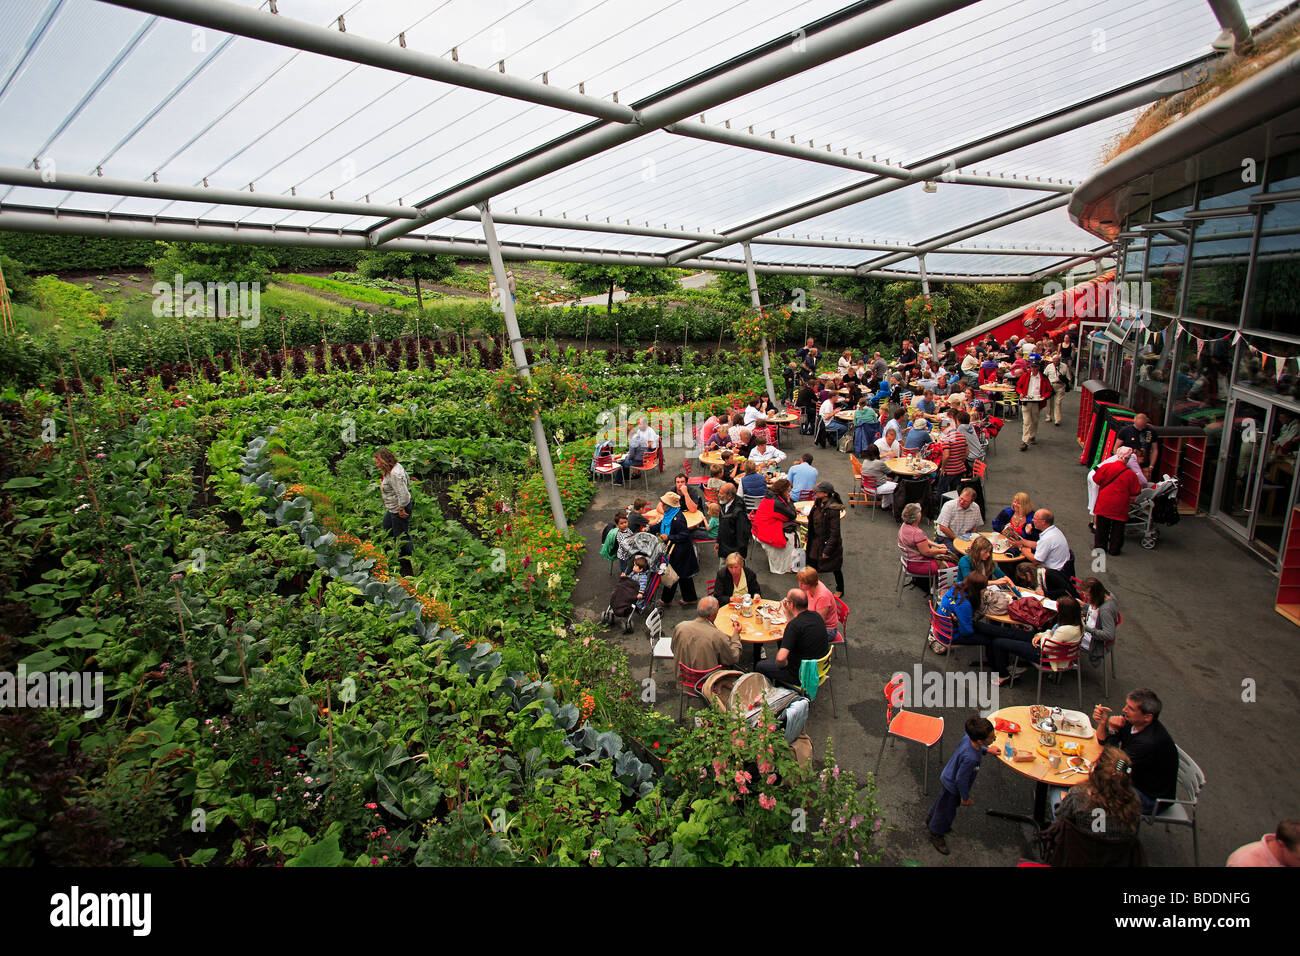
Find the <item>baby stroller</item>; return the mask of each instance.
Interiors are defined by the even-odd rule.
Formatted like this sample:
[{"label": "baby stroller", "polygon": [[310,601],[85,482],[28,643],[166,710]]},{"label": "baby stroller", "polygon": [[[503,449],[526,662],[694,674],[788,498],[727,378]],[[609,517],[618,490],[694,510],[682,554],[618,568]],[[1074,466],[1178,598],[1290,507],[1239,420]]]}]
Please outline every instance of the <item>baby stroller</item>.
[{"label": "baby stroller", "polygon": [[1149,550],[1155,549],[1161,534],[1156,525],[1171,526],[1179,521],[1178,501],[1179,481],[1166,474],[1162,480],[1143,490],[1136,496],[1130,508],[1126,530],[1140,532],[1142,548]]},{"label": "baby stroller", "polygon": [[645,532],[632,536],[632,558],[639,554],[647,558],[651,576],[647,580],[644,596],[638,601],[639,584],[632,576],[620,577],[611,596],[609,604],[601,616],[603,626],[611,626],[620,619],[624,619],[624,633],[632,633],[636,614],[646,615],[656,599],[660,583],[661,563],[661,544],[658,536]]}]

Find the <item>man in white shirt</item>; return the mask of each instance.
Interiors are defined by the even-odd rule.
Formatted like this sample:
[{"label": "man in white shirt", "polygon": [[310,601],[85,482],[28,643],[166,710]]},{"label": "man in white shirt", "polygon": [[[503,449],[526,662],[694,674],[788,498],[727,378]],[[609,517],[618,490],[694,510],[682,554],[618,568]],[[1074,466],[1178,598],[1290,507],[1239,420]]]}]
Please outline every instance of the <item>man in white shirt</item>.
[{"label": "man in white shirt", "polygon": [[744,408],[744,423],[746,427],[751,427],[764,414],[752,402]]},{"label": "man in white shirt", "polygon": [[1024,557],[1033,559],[1051,570],[1060,571],[1070,562],[1070,548],[1063,532],[1055,525],[1053,513],[1047,509],[1039,509],[1034,513],[1033,524],[1039,535],[1037,542],[1020,542],[1020,550]]},{"label": "man in white shirt", "polygon": [[874,443],[879,450],[881,459],[898,458],[901,453],[901,446],[898,440],[898,429],[892,422],[887,425],[882,437]]},{"label": "man in white shirt", "polygon": [[949,546],[959,536],[982,526],[983,518],[979,507],[975,502],[975,488],[965,487],[957,497],[946,502],[940,511],[937,521],[937,529],[940,536],[939,542]]},{"label": "man in white shirt", "polygon": [[780,449],[767,444],[767,438],[766,431],[760,431],[755,434],[756,445],[750,452],[748,458],[756,463],[761,471],[766,464],[782,462],[787,456]]}]

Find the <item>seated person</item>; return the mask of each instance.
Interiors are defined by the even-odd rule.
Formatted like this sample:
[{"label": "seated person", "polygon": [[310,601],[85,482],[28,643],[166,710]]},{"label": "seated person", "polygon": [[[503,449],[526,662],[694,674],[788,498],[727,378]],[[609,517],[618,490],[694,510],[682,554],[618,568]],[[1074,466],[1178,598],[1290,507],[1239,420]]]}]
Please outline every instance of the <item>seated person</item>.
[{"label": "seated person", "polygon": [[908,573],[915,576],[927,576],[935,573],[940,562],[947,564],[955,563],[957,559],[945,546],[932,542],[920,527],[922,512],[920,504],[912,501],[903,508],[901,524],[896,542],[905,555]]},{"label": "seated person", "polygon": [[1177,748],[1169,733],[1158,719],[1163,705],[1154,691],[1145,688],[1132,691],[1127,697],[1122,714],[1112,716],[1109,708],[1099,705],[1093,710],[1092,719],[1098,725],[1097,740],[1103,744],[1120,748],[1132,759],[1132,782],[1145,814],[1155,813],[1157,800],[1173,800],[1176,796],[1179,757]]},{"label": "seated person", "polygon": [[807,659],[818,660],[824,658],[830,649],[829,637],[823,617],[808,607],[808,600],[802,589],[794,588],[788,592],[783,602],[783,607],[787,621],[775,660],[767,659],[760,661],[755,669],[776,683],[790,687],[801,688],[799,672],[802,662]]},{"label": "seated person", "polygon": [[976,535],[971,541],[967,553],[963,555],[958,563],[958,581],[962,581],[969,575],[977,572],[984,576],[985,580],[990,582],[998,578],[1006,578],[1003,568],[995,562],[993,545],[984,535]]},{"label": "seated person", "polygon": [[997,383],[999,379],[998,363],[991,358],[984,361],[981,365],[977,385],[983,385],[993,383]]},{"label": "seated person", "polygon": [[726,447],[730,447],[732,441],[730,433],[731,425],[725,422],[719,424],[712,433],[706,445],[706,451]]},{"label": "seated person", "polygon": [[1012,504],[995,515],[991,523],[993,531],[1003,533],[1008,527],[1026,541],[1033,542],[1038,541],[1038,531],[1033,527],[1032,518],[1034,510],[1029,494],[1019,491],[1013,497]]},{"label": "seated person", "polygon": [[768,488],[765,476],[758,471],[757,463],[752,459],[745,459],[741,466],[742,475],[740,483],[741,495],[747,498],[760,497],[766,494]]},{"label": "seated person", "polygon": [[943,544],[950,544],[958,537],[979,527],[984,522],[979,508],[975,501],[975,488],[967,486],[962,489],[957,497],[946,502],[941,509],[937,521],[939,536],[936,541]]},{"label": "seated person", "polygon": [[862,424],[869,424],[878,422],[879,418],[877,413],[870,405],[870,398],[863,397],[858,400],[854,415],[853,424],[855,428]]},{"label": "seated person", "polygon": [[742,596],[748,594],[761,599],[763,595],[756,574],[747,570],[743,556],[736,551],[727,556],[722,573],[718,574],[711,593],[721,604],[727,604],[735,593]]},{"label": "seated person", "polygon": [[903,452],[922,452],[932,441],[930,426],[925,414],[920,411],[916,411],[903,439]]},{"label": "seated person", "polygon": [[811,453],[806,453],[801,456],[801,460],[789,469],[787,476],[791,483],[791,498],[795,501],[802,500],[805,492],[811,492],[818,480],[818,471],[813,465],[813,457]]},{"label": "seated person", "polygon": [[715,492],[720,492],[721,488],[726,482],[724,468],[722,464],[714,464],[709,466],[709,478],[705,484],[705,488],[709,491]]},{"label": "seated person", "polygon": [[881,437],[873,444],[879,454],[880,458],[885,459],[897,458],[901,457],[902,447],[898,439],[898,430],[892,421],[885,426],[885,430]]},{"label": "seated person", "polygon": [[871,444],[864,450],[864,459],[861,464],[861,472],[864,478],[870,477],[876,480],[876,489],[875,494],[880,498],[880,506],[885,509],[892,509],[892,496],[897,487],[896,478],[881,458],[880,451],[876,444]]},{"label": "seated person", "polygon": [[[1038,632],[1029,642],[1022,638],[1000,637],[993,640],[990,645],[990,654],[999,674],[998,686],[1004,686],[1026,669],[1010,670],[1011,655],[1036,664],[1044,650],[1053,653],[1061,653],[1070,646],[1079,644],[1082,637],[1081,616],[1078,602],[1066,595],[1057,599],[1057,622],[1047,631]],[[1051,665],[1053,671],[1068,669],[1069,664],[1053,661]]]},{"label": "seated person", "polygon": [[649,524],[648,513],[653,510],[646,499],[637,497],[634,502],[628,514],[630,532],[634,534],[647,530]]},{"label": "seated person", "polygon": [[761,430],[756,433],[754,446],[748,456],[749,460],[754,462],[762,469],[769,465],[774,465],[785,460],[786,454],[778,448],[767,443],[767,434],[765,430]]},{"label": "seated person", "polygon": [[[950,616],[953,621],[951,644],[972,645],[988,644],[988,639],[976,632],[974,626],[974,614],[980,603],[987,580],[981,575],[976,573],[970,575],[963,581],[952,586],[944,593],[935,609],[938,614]],[[932,648],[941,643],[931,638]]]},{"label": "seated person", "polygon": [[733,624],[729,635],[718,629],[715,623],[719,610],[719,603],[715,597],[707,596],[699,600],[695,619],[677,624],[671,637],[671,647],[676,663],[696,671],[706,671],[718,667],[733,667],[739,663],[742,649],[740,623]]},{"label": "seated person", "polygon": [[808,600],[810,609],[820,614],[825,622],[829,636],[834,639],[839,626],[838,606],[834,595],[820,579],[818,571],[811,567],[805,567],[797,573],[798,583]]},{"label": "seated person", "polygon": [[1065,535],[1055,523],[1053,512],[1047,509],[1037,509],[1033,514],[1033,526],[1038,535],[1034,541],[1021,535],[1018,541],[1023,557],[1032,558],[1039,564],[1053,571],[1062,572],[1067,578],[1073,576],[1073,558]]}]

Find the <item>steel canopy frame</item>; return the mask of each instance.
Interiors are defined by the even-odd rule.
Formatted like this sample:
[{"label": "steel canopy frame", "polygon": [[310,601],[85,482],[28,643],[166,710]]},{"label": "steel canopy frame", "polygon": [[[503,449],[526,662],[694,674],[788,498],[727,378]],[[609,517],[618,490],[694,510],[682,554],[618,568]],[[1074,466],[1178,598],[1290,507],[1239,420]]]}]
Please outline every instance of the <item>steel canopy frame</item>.
[{"label": "steel canopy frame", "polygon": [[[761,88],[965,6],[974,0],[891,0],[817,22],[795,46],[778,39],[698,79],[687,80],[630,107],[441,58],[218,0],[103,0],[108,3],[345,60],[599,117],[595,122],[470,180],[418,207],[172,185],[100,177],[59,175],[56,184],[45,182],[37,170],[0,169],[0,182],[83,192],[375,217],[387,220],[357,231],[271,226],[274,245],[333,237],[350,249],[360,235],[367,244],[395,248],[396,238],[439,218],[481,222],[471,210],[499,190],[561,168],[654,130],[845,168],[880,172],[878,177],[723,233],[693,232],[538,216],[493,216],[502,224],[687,240],[694,244],[663,254],[565,247],[523,242],[503,247],[503,255],[569,261],[650,264],[739,271],[744,264],[705,256],[727,246],[745,243],[873,250],[892,254],[854,266],[755,262],[755,270],[766,273],[916,277],[887,266],[926,253],[965,255],[1072,256],[1067,265],[1096,260],[1098,253],[1083,250],[943,247],[935,242],[951,243],[1016,220],[1003,217],[983,221],[920,244],[790,240],[762,234],[928,179],[979,186],[1042,190],[1067,198],[1072,186],[1060,183],[961,173],[962,167],[1120,113],[1192,85],[1191,69],[1211,58],[1204,57],[911,166],[895,166],[801,146],[685,119],[718,103]],[[154,219],[155,233],[181,234],[189,223],[209,237],[223,230],[267,237],[266,226]],[[138,230],[141,217],[62,213],[57,231],[86,231],[88,221]],[[419,249],[455,250],[454,254],[482,255],[476,244],[452,237],[410,237]],[[0,217],[15,230],[49,218],[12,205]],[[1055,267],[1028,274],[995,277],[997,281],[1033,281]],[[1026,217],[1057,208],[1054,200],[1024,208]],[[935,281],[994,281],[988,277],[935,275]],[[598,137],[605,145],[589,149]]]}]

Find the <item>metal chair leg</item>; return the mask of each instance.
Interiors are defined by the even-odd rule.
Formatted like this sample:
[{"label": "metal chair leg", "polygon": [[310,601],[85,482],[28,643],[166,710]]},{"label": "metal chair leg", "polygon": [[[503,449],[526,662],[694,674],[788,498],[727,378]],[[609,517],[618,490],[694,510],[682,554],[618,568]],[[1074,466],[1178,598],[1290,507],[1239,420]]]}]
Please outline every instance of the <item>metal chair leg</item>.
[{"label": "metal chair leg", "polygon": [[882,761],[886,744],[891,738],[887,729],[882,739],[881,748],[878,755],[877,763],[873,772],[874,775],[878,776],[880,765]]}]

